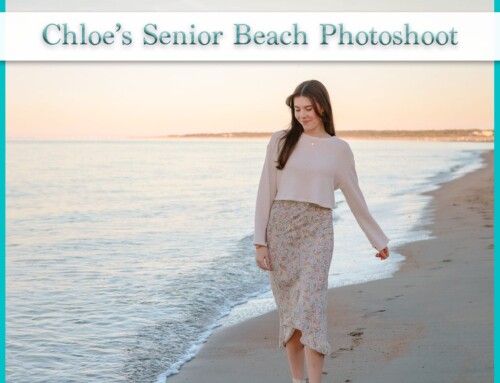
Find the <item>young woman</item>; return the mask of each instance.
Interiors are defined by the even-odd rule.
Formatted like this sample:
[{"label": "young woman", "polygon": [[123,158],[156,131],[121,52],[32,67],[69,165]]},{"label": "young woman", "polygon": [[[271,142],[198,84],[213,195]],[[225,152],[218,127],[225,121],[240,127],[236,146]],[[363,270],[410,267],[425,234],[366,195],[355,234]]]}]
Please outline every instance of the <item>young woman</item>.
[{"label": "young woman", "polygon": [[376,257],[385,260],[389,255],[387,244],[389,240],[370,213],[358,183],[353,154],[347,142],[335,136],[332,109],[327,89],[319,81],[311,80],[300,84],[285,102],[291,109],[291,123],[289,129],[275,132],[268,143],[265,161],[260,180],[256,202],[254,244],[256,248],[256,262],[261,269],[269,271],[270,281],[280,318],[279,349],[286,348],[292,376],[294,383],[304,382],[304,355],[310,383],[321,383],[324,356],[332,351],[327,338],[327,299],[328,275],[333,253],[333,225],[332,212],[335,204],[334,191],[340,188],[352,212],[371,244],[377,251]]}]

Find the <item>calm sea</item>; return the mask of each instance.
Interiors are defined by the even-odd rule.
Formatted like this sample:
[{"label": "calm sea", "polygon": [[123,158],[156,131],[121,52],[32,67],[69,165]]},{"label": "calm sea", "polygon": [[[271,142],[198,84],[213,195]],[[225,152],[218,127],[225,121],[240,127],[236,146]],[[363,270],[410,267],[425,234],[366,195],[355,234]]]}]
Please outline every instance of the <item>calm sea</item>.
[{"label": "calm sea", "polygon": [[[196,353],[215,327],[232,325],[275,308],[267,272],[256,267],[252,242],[255,199],[267,143],[266,139],[253,141],[186,140],[145,142],[7,142],[6,190],[7,220],[6,300],[7,314],[7,381],[37,383],[114,382],[162,383]],[[393,142],[350,141],[355,157],[360,184],[372,213],[391,240],[391,246],[429,237],[427,232],[417,229],[429,199],[419,193],[436,188],[437,184],[481,167],[480,153],[493,147],[492,143]],[[404,258],[392,251],[389,261],[380,262],[338,190],[334,213],[335,248],[330,275],[330,287],[390,277]]]}]

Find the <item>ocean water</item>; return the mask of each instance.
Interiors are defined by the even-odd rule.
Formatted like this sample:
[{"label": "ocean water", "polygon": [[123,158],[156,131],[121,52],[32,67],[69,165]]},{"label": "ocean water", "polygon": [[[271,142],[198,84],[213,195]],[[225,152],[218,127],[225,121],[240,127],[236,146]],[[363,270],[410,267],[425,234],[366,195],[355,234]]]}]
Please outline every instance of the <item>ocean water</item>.
[{"label": "ocean water", "polygon": [[[6,276],[7,382],[53,383],[108,382],[163,383],[197,352],[215,327],[229,326],[275,308],[267,272],[256,267],[252,242],[255,201],[267,140],[242,141],[200,140],[89,142],[8,142],[6,170],[7,242]],[[354,152],[359,181],[371,212],[391,239],[390,247],[429,237],[420,227],[430,198],[419,193],[437,188],[438,184],[481,167],[480,153],[493,147],[493,143],[475,143],[354,141],[349,142]],[[334,213],[335,247],[330,274],[330,287],[389,277],[398,269],[404,257],[392,251],[388,261],[380,261],[350,212],[341,192],[337,191]]]}]

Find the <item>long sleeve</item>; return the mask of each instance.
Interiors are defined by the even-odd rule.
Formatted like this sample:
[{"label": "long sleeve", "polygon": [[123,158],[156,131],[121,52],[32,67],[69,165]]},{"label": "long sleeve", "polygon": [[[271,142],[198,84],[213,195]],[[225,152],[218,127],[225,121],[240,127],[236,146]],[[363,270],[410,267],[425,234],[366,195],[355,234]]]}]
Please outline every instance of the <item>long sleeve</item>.
[{"label": "long sleeve", "polygon": [[277,192],[277,170],[275,160],[275,150],[276,152],[275,139],[276,137],[274,133],[267,145],[266,156],[261,175],[256,202],[255,216],[254,237],[253,244],[258,244],[267,245],[267,239],[266,232],[272,204]]},{"label": "long sleeve", "polygon": [[358,183],[358,179],[355,166],[354,156],[350,147],[347,145],[342,157],[342,169],[340,173],[340,188],[345,197],[347,204],[355,217],[359,225],[374,248],[379,251],[386,247],[389,239],[384,233],[369,211],[367,204]]}]

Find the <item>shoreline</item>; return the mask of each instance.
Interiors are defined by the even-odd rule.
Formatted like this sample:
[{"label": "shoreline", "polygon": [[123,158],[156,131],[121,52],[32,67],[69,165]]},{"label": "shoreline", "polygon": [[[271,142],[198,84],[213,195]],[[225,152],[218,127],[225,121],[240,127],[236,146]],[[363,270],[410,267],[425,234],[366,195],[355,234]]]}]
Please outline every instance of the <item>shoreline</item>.
[{"label": "shoreline", "polygon": [[[434,141],[457,142],[494,142],[494,130],[472,129],[453,129],[427,130],[423,130],[347,130],[337,131],[336,134],[339,138],[352,140],[403,141]],[[205,140],[240,140],[244,141],[263,140],[269,140],[273,132],[226,132],[224,133],[201,133],[179,134],[148,136],[129,136],[128,138],[132,140],[138,139],[153,140],[197,140],[201,139]]]},{"label": "shoreline", "polygon": [[[432,233],[431,239],[409,243],[393,249],[406,257],[393,277],[328,289],[328,333],[333,353],[325,356],[323,382],[381,383],[390,382],[420,383],[437,382],[493,382],[493,149],[481,155],[486,161],[486,166],[453,180],[438,185],[438,189],[423,194],[433,196],[426,211],[432,222],[422,225]],[[193,359],[182,366],[179,373],[168,377],[168,383],[211,382],[253,382],[257,380],[268,383],[277,383],[291,381],[286,351],[278,351],[278,335],[279,321],[277,310],[272,311],[226,328],[217,328]]]},{"label": "shoreline", "polygon": [[[344,136],[338,135],[339,138],[348,140],[359,141],[404,141],[427,142],[456,142],[479,143],[483,143],[494,142],[493,138],[489,137],[457,137],[459,138],[451,137],[407,137],[389,136],[385,137],[355,136]],[[271,137],[208,137],[196,136],[194,137],[157,137],[150,138],[146,137],[138,138],[127,138],[123,141],[194,141],[198,140],[207,141],[266,141]]]}]

